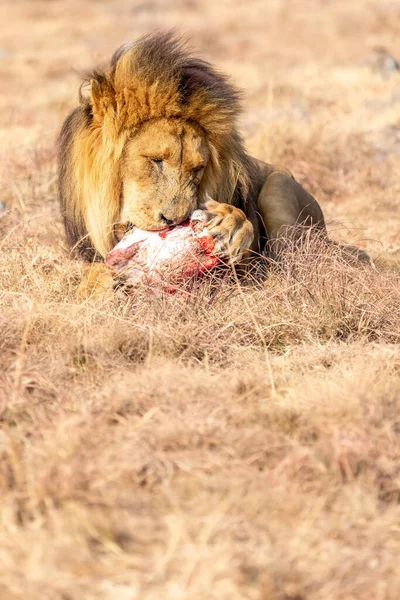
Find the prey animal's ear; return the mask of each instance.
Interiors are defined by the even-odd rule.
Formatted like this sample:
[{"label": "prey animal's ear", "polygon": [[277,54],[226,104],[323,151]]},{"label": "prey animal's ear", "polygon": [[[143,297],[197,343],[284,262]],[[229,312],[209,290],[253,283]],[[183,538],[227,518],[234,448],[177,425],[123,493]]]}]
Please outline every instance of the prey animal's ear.
[{"label": "prey animal's ear", "polygon": [[115,91],[109,81],[104,76],[100,78],[92,78],[90,81],[90,103],[92,107],[93,119],[98,122],[102,122],[109,108],[115,108]]}]

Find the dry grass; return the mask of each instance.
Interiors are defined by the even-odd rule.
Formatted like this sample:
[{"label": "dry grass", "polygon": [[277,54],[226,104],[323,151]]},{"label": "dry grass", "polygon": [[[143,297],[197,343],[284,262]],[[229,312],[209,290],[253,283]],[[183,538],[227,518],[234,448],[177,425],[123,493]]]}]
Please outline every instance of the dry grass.
[{"label": "dry grass", "polygon": [[385,45],[399,58],[399,3],[388,1],[266,0],[249,4],[239,0],[163,2],[18,0],[4,2],[2,20],[9,24],[0,41],[0,134],[1,143],[0,290],[0,600],[252,599],[257,600],[397,600],[400,595],[399,555],[400,549],[400,273],[346,265],[337,250],[306,236],[260,284],[239,286],[233,277],[197,286],[189,303],[178,297],[159,298],[142,289],[129,298],[120,291],[113,298],[78,300],[77,292],[82,266],[69,259],[63,241],[56,197],[54,139],[63,117],[76,101],[77,71],[91,67],[126,40],[157,27],[178,25],[190,32],[196,46],[247,89],[243,128],[249,148],[261,158],[286,165],[322,201],[333,239],[359,243],[372,252],[397,255],[400,247],[399,110],[399,74],[383,77],[370,60],[374,46]]}]

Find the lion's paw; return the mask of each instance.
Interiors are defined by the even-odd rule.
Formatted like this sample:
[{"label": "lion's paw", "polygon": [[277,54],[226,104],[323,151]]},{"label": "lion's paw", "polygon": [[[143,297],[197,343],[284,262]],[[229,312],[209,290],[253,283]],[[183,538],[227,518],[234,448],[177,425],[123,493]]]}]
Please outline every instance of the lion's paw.
[{"label": "lion's paw", "polygon": [[218,255],[225,258],[229,258],[232,262],[236,262],[240,260],[246,255],[250,248],[254,237],[253,227],[243,211],[236,207],[223,203],[219,203],[213,200],[207,200],[204,205],[206,213],[207,222],[206,226],[210,236],[214,238],[215,247]]},{"label": "lion's paw", "polygon": [[99,298],[108,296],[113,292],[114,282],[111,272],[105,264],[101,263],[92,263],[87,269],[79,285],[77,293],[78,299],[83,300],[90,298]]}]

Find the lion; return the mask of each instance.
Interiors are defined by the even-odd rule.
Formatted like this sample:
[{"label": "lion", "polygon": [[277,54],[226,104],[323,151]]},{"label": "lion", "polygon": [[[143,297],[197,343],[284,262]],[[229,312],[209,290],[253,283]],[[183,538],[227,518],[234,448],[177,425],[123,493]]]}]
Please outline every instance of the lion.
[{"label": "lion", "polygon": [[[299,184],[288,170],[264,163],[248,155],[237,126],[241,108],[241,93],[227,78],[208,63],[192,54],[184,41],[171,32],[146,35],[133,43],[125,44],[116,51],[106,69],[94,71],[82,84],[79,95],[80,103],[65,120],[59,138],[59,195],[67,240],[76,255],[88,261],[101,261],[115,244],[123,232],[133,225],[148,230],[160,230],[183,222],[194,209],[201,207],[207,211],[209,233],[214,238],[219,254],[237,262],[266,251],[273,258],[279,255],[281,239],[296,225],[312,227],[327,235],[323,213],[316,199]],[[347,253],[367,261],[367,254],[347,246]]]}]

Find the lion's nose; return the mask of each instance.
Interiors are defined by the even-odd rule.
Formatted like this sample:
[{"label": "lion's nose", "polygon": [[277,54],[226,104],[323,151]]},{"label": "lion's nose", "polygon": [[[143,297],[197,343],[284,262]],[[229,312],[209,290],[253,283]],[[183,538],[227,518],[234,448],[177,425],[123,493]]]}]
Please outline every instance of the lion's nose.
[{"label": "lion's nose", "polygon": [[165,224],[169,226],[174,224],[174,221],[167,218],[163,215],[161,213],[160,218]]}]

